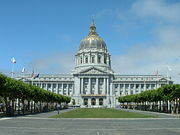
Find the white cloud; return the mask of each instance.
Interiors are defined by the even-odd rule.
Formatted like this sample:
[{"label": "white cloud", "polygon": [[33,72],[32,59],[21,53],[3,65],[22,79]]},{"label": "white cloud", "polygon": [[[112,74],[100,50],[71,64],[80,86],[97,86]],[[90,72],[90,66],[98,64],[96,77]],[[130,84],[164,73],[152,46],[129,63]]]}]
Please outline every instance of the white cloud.
[{"label": "white cloud", "polygon": [[105,9],[101,11],[100,11],[97,13],[96,13],[94,17],[96,18],[100,18],[104,16],[111,15],[112,15],[114,11],[111,9]]},{"label": "white cloud", "polygon": [[58,52],[60,53],[52,53],[40,58],[36,59],[29,63],[29,67],[32,69],[34,68],[35,71],[41,73],[53,73],[64,74],[71,73],[71,72],[73,69],[75,64],[74,59],[74,53],[64,53]]},{"label": "white cloud", "polygon": [[135,3],[134,3],[130,11],[134,13],[140,17],[145,17],[145,18],[150,16],[154,18],[157,17],[159,19],[164,19],[170,21],[179,21],[180,19],[179,15],[180,11],[180,2],[178,3],[168,3],[164,0],[139,0]]},{"label": "white cloud", "polygon": [[[115,55],[117,56],[112,55],[113,59],[113,64],[114,70],[121,74],[154,74],[158,68],[161,74],[167,74],[167,64],[174,69],[169,74],[172,76],[176,83],[180,83],[180,77],[178,74],[180,71],[180,62],[177,60],[179,55],[180,45],[180,15],[179,17],[180,9],[180,3],[167,3],[163,0],[139,0],[133,4],[132,7],[123,14],[122,12],[117,14],[118,17],[121,21],[121,27],[127,26],[125,30],[129,30],[130,25],[136,25],[136,27],[140,27],[141,23],[146,23],[146,26],[150,22],[154,24],[154,26],[152,29],[152,36],[156,37],[157,41],[156,43],[149,41],[145,43],[140,43],[128,49],[127,53],[123,55]],[[141,20],[138,23],[137,20]]]},{"label": "white cloud", "polygon": [[[180,83],[180,76],[177,74],[180,73],[180,61],[178,61],[180,47],[180,16],[177,14],[180,13],[180,3],[167,3],[163,0],[139,0],[132,4],[131,8],[126,11],[114,10],[107,9],[102,11],[95,15],[96,18],[106,15],[111,15],[113,14],[117,16],[117,22],[122,23],[117,28],[124,31],[129,31],[133,27],[141,27],[142,24],[148,25],[149,21],[155,25],[152,29],[152,36],[157,37],[157,42],[151,41],[144,43],[135,44],[134,46],[129,48],[127,52],[122,55],[116,55],[112,54],[112,64],[114,71],[118,74],[154,74],[158,68],[160,74],[167,74],[167,64],[173,69],[169,73],[173,78],[176,82]],[[74,69],[75,63],[74,61],[75,57],[74,58],[75,53],[57,53],[49,54],[43,57],[39,57],[38,59],[34,60],[29,64],[29,68],[34,68],[37,72],[42,73],[70,73]],[[70,42],[72,41],[72,38],[67,35],[63,35],[63,40]]]}]

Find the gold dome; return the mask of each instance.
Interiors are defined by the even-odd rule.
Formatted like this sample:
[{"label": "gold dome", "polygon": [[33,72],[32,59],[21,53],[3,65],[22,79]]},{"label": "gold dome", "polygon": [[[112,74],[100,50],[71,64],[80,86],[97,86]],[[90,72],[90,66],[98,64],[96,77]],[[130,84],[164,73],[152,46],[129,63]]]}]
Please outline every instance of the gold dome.
[{"label": "gold dome", "polygon": [[80,45],[80,46],[79,50],[90,49],[94,48],[100,50],[98,49],[107,50],[106,44],[104,40],[98,35],[96,31],[96,27],[94,21],[94,19],[92,19],[92,23],[90,27],[90,31],[88,35],[88,36],[81,40]]}]

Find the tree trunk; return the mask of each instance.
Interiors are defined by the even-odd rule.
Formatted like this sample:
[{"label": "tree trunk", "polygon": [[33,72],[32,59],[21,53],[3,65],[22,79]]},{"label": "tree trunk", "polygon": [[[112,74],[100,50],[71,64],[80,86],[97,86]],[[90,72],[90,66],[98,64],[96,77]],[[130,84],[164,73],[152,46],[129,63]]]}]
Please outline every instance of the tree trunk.
[{"label": "tree trunk", "polygon": [[24,116],[25,111],[24,100],[23,98],[22,101],[22,112]]}]

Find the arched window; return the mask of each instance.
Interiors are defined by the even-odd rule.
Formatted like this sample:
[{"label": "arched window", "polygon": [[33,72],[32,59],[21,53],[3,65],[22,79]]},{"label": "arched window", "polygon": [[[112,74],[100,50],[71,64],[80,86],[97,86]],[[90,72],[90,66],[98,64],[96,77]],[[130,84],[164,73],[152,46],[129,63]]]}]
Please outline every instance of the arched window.
[{"label": "arched window", "polygon": [[88,57],[85,58],[85,63],[88,63]]},{"label": "arched window", "polygon": [[103,105],[103,98],[100,98],[99,101],[99,105]]},{"label": "arched window", "polygon": [[101,63],[101,56],[98,56],[98,63]]},{"label": "arched window", "polygon": [[97,99],[93,98],[91,100],[91,105],[96,105],[96,100]]},{"label": "arched window", "polygon": [[95,58],[96,57],[92,56],[92,61],[90,62],[95,63],[95,60],[94,62]]},{"label": "arched window", "polygon": [[86,98],[84,98],[84,105],[88,105],[88,99]]}]

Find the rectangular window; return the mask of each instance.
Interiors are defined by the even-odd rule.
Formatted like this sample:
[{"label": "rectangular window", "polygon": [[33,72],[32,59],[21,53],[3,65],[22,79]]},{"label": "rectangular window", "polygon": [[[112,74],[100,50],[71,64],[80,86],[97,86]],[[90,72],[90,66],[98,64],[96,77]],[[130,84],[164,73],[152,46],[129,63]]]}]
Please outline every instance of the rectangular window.
[{"label": "rectangular window", "polygon": [[144,84],[141,84],[141,89],[145,88],[144,87]]},{"label": "rectangular window", "polygon": [[130,84],[130,88],[133,89],[134,88],[134,84]]},{"label": "rectangular window", "polygon": [[115,84],[115,89],[119,88],[118,87],[118,84]]},{"label": "rectangular window", "polygon": [[94,59],[95,59],[94,55],[92,58],[92,63],[95,63]]},{"label": "rectangular window", "polygon": [[139,84],[136,84],[136,89],[140,88],[139,87]]}]

